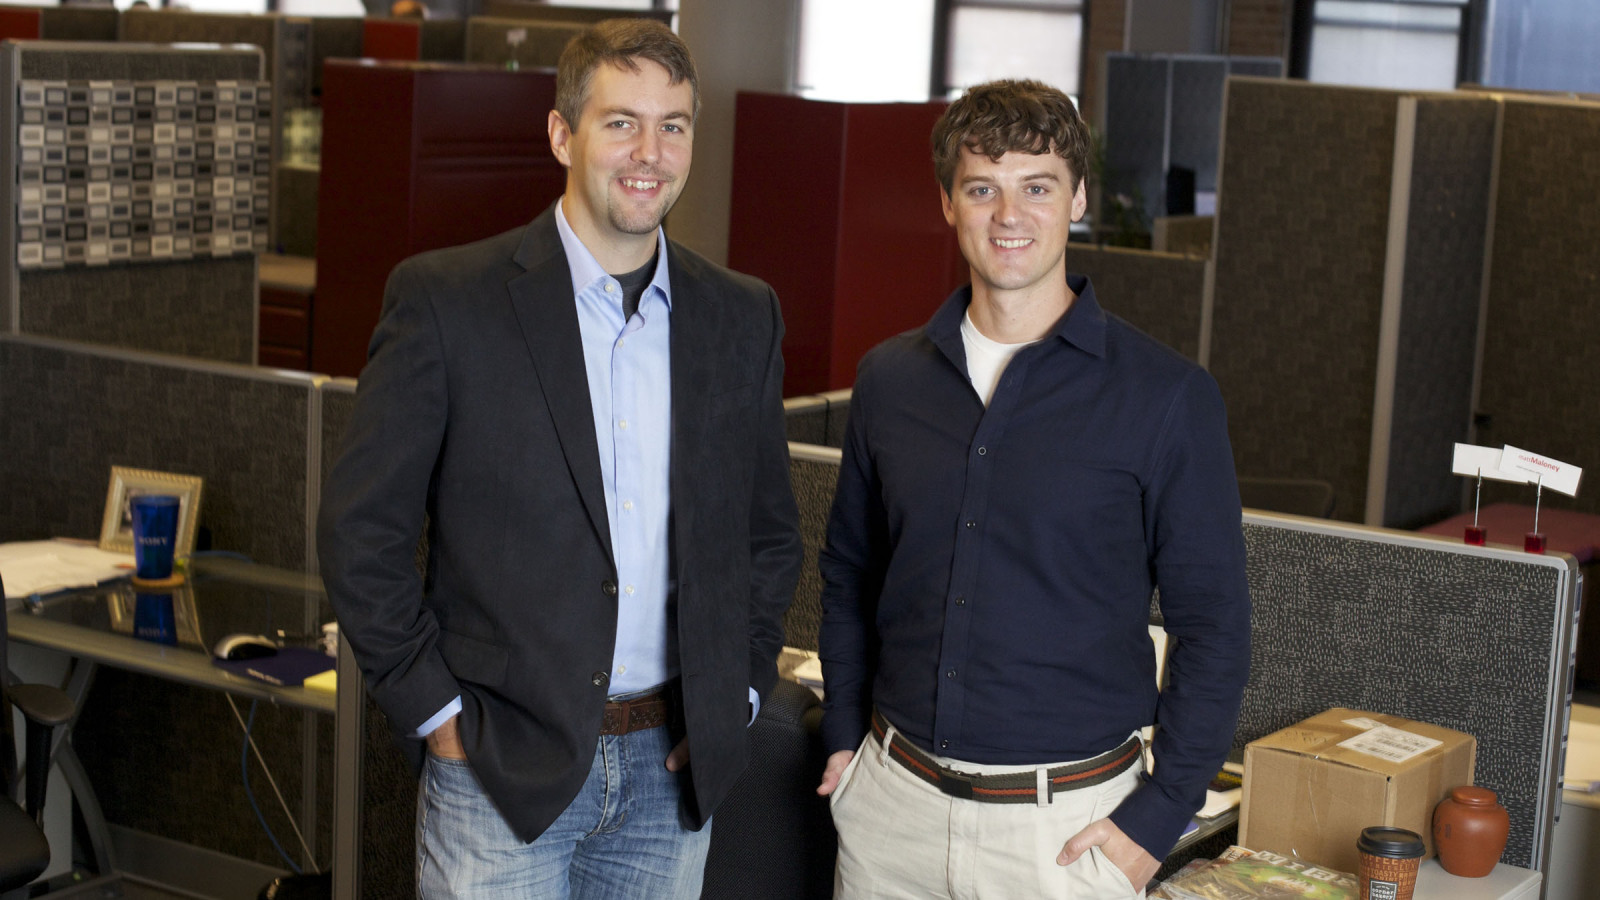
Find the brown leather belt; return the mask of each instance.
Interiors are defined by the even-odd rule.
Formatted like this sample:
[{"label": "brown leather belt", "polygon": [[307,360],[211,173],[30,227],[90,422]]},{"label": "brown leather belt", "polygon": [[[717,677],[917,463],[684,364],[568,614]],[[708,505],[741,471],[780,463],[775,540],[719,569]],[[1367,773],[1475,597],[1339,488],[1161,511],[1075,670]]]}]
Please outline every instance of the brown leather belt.
[{"label": "brown leather belt", "polygon": [[671,715],[671,705],[667,690],[663,689],[643,696],[621,701],[607,701],[604,708],[600,734],[614,736],[668,725]]},{"label": "brown leather belt", "polygon": [[[897,731],[889,745],[889,755],[909,772],[952,797],[992,803],[1035,803],[1039,802],[1037,773],[1025,771],[1014,773],[985,775],[964,773],[942,766]],[[1136,735],[1117,748],[1088,760],[1051,768],[1046,771],[1047,789],[1050,794],[1101,784],[1127,771],[1141,756],[1142,743]],[[875,708],[871,717],[873,733],[881,746],[890,724]]]}]

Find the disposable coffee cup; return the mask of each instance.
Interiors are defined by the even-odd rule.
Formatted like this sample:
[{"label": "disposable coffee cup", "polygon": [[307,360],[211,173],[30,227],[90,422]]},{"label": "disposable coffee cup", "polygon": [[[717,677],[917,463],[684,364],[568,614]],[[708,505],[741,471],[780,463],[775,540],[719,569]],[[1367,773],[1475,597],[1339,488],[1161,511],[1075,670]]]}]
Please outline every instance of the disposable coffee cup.
[{"label": "disposable coffee cup", "polygon": [[180,501],[176,496],[151,494],[132,497],[130,503],[137,577],[147,580],[167,579],[172,573]]},{"label": "disposable coffee cup", "polygon": [[1419,868],[1425,849],[1421,836],[1409,830],[1384,826],[1376,826],[1363,829],[1357,843],[1359,854],[1359,885],[1358,900],[1412,900]]}]

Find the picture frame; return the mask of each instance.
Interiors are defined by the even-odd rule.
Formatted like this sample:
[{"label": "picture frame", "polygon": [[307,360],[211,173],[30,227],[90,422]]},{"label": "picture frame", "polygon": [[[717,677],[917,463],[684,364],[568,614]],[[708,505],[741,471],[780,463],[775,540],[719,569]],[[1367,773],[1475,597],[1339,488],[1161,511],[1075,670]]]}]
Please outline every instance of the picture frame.
[{"label": "picture frame", "polygon": [[112,466],[99,543],[101,549],[113,552],[133,553],[132,519],[130,502],[133,497],[150,494],[166,494],[179,497],[179,511],[174,553],[175,558],[189,557],[193,552],[203,483],[203,479],[197,476],[118,466]]}]

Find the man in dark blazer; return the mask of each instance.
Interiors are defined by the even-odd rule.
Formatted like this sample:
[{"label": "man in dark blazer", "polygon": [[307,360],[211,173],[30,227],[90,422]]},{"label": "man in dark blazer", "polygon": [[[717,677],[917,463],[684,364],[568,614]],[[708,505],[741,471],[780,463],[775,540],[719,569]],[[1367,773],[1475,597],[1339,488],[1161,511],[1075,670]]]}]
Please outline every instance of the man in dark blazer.
[{"label": "man in dark blazer", "polygon": [[[776,678],[775,660],[801,557],[782,420],[779,307],[769,286],[718,267],[665,238],[659,226],[688,174],[699,94],[688,48],[664,26],[643,20],[612,20],[575,37],[561,57],[549,127],[553,151],[569,172],[564,196],[523,230],[406,260],[392,273],[343,449],[323,493],[318,550],[328,593],[373,695],[398,731],[425,740],[428,750],[417,811],[419,893],[429,897],[698,897],[713,812],[747,763],[746,727]],[[426,522],[427,575],[419,577],[413,560]]]}]

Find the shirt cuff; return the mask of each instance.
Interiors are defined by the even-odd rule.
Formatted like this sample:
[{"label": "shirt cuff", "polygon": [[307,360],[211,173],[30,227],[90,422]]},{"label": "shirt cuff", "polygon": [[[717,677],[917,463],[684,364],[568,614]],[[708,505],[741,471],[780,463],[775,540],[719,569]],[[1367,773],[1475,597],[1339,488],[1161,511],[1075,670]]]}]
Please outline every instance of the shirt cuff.
[{"label": "shirt cuff", "polygon": [[462,711],[463,707],[462,701],[459,694],[436,714],[420,725],[413,737],[424,738],[438,728],[448,720]]},{"label": "shirt cuff", "polygon": [[750,719],[746,726],[753,724],[759,712],[761,704],[760,696],[754,687],[749,687]]}]

